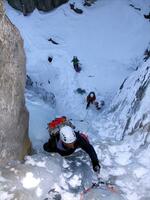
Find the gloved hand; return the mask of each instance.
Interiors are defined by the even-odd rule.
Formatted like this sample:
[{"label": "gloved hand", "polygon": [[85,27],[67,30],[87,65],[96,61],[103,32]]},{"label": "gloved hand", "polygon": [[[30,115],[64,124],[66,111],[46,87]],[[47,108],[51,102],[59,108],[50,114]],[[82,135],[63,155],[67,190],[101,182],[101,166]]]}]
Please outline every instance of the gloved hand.
[{"label": "gloved hand", "polygon": [[98,175],[100,172],[100,167],[101,169],[100,165],[96,165],[96,167],[95,165],[93,169]]}]

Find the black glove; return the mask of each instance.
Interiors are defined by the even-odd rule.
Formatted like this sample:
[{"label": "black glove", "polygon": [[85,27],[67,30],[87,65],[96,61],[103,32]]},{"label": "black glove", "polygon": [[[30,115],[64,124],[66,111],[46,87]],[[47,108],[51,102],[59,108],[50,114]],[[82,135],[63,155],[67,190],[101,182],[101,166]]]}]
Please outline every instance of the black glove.
[{"label": "black glove", "polygon": [[97,173],[99,174],[100,172],[100,167],[101,169],[100,165],[95,165],[97,166],[94,166],[93,170]]}]

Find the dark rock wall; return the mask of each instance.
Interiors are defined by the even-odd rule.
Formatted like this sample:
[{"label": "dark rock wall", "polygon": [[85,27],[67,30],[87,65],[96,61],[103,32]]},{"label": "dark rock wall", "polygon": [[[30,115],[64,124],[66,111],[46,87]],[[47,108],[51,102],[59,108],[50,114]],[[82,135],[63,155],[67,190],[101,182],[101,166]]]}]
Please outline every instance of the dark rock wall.
[{"label": "dark rock wall", "polygon": [[24,14],[25,15],[32,12],[36,7],[38,10],[45,11],[49,11],[63,4],[64,3],[65,3],[69,0],[8,0],[8,3],[14,8],[19,10],[23,12]]}]

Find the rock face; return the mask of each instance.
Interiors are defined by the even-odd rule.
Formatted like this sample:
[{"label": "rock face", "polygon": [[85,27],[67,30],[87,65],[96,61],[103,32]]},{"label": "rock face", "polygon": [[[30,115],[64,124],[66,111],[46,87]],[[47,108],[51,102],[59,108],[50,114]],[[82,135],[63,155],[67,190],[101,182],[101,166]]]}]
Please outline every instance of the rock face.
[{"label": "rock face", "polygon": [[53,1],[54,0],[36,0],[35,3],[38,10],[44,11],[48,11],[53,9],[54,8]]},{"label": "rock face", "polygon": [[34,0],[8,0],[8,2],[12,7],[21,11],[25,14],[27,13],[31,13],[35,8],[35,5]]},{"label": "rock face", "polygon": [[11,160],[17,159],[22,159],[27,152],[30,151],[31,146],[30,141],[28,137],[28,112],[25,106],[24,90],[25,86],[25,78],[26,74],[25,67],[25,54],[23,48],[23,44],[22,40],[18,31],[5,15],[3,9],[2,1],[0,1],[0,165],[4,164]]},{"label": "rock face", "polygon": [[145,134],[144,135],[145,139],[150,131],[150,108],[149,104],[150,94],[150,59],[148,59],[139,69],[132,73],[132,75],[125,80],[121,86],[119,91],[115,98],[111,107],[110,113],[112,113],[111,121],[115,122],[116,126],[115,130],[117,130],[116,135],[117,133],[121,140],[122,139],[127,135],[129,135],[133,134],[138,131]]},{"label": "rock face", "polygon": [[36,8],[42,11],[49,11],[61,5],[62,4],[67,2],[69,0],[8,0],[8,3],[13,7],[16,9],[17,9],[23,12],[24,14],[25,15],[32,12],[35,8]]}]

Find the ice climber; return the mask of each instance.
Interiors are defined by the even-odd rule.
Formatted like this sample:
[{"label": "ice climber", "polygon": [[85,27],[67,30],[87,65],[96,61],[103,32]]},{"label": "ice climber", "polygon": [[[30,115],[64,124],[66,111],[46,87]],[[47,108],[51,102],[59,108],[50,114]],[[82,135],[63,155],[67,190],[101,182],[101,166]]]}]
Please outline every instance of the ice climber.
[{"label": "ice climber", "polygon": [[99,102],[96,101],[96,96],[94,92],[90,92],[88,95],[86,101],[87,99],[87,104],[86,109],[88,109],[90,105],[91,104],[95,105],[96,109],[99,110],[101,109],[104,104],[104,101],[102,100]]},{"label": "ice climber", "polygon": [[76,72],[80,72],[81,70],[81,69],[78,58],[75,56],[73,56],[73,58],[71,62],[73,63],[74,68]]},{"label": "ice climber", "polygon": [[87,136],[84,134],[74,130],[76,128],[75,127],[66,117],[62,116],[64,117],[57,118],[48,124],[49,134],[50,132],[50,138],[47,143],[44,144],[43,147],[45,151],[50,152],[54,152],[58,153],[62,156],[66,156],[70,155],[78,148],[80,148],[86,152],[89,156],[91,160],[93,168],[93,170],[99,174],[100,172],[100,165],[98,160],[97,155],[93,147],[90,143]]}]

